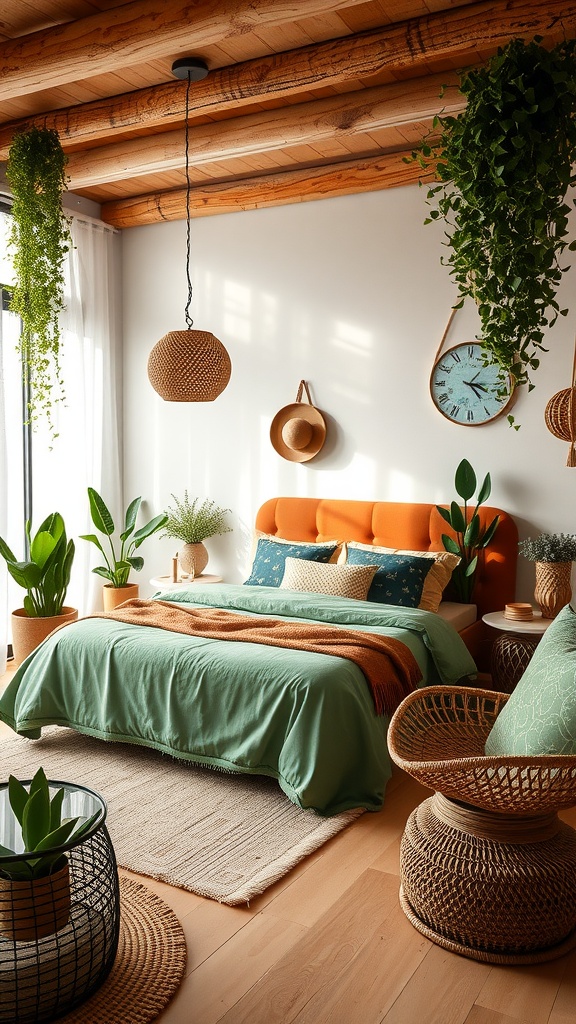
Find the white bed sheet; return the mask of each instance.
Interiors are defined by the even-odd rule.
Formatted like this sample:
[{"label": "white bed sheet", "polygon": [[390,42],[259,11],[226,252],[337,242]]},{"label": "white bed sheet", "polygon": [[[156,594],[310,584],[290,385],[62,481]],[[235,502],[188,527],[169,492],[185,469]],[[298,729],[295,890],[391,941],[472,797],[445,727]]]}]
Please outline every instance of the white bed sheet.
[{"label": "white bed sheet", "polygon": [[444,620],[448,622],[458,631],[459,631],[472,624],[477,620],[477,606],[474,604],[467,604],[445,601],[440,603],[438,613]]}]

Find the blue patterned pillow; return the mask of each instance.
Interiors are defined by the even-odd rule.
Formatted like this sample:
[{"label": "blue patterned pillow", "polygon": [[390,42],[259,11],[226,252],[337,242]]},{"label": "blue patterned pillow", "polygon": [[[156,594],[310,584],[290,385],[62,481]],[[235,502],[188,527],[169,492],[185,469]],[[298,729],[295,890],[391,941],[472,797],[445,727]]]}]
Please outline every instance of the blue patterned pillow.
[{"label": "blue patterned pillow", "polygon": [[365,548],[355,547],[349,544],[347,554],[347,564],[379,565],[368,592],[369,601],[413,608],[420,606],[427,578],[435,564],[433,559],[424,556],[383,553]]},{"label": "blue patterned pillow", "polygon": [[284,574],[286,557],[298,558],[327,563],[338,549],[338,542],[327,544],[279,541],[260,537],[258,541],[250,575],[243,585],[276,587],[280,587]]},{"label": "blue patterned pillow", "polygon": [[519,755],[576,754],[576,613],[570,605],[566,605],[548,627],[522,677],[500,712],[485,743],[485,753],[492,756]]}]

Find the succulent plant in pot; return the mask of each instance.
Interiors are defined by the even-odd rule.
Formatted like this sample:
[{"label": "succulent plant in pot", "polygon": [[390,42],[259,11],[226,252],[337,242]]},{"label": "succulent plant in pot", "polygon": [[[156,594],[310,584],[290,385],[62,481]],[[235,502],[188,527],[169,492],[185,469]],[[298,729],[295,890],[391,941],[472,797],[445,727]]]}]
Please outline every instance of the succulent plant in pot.
[{"label": "succulent plant in pot", "polygon": [[0,933],[18,941],[30,941],[51,934],[64,926],[68,920],[70,908],[70,889],[69,866],[64,847],[72,842],[85,838],[100,816],[100,810],[87,819],[81,816],[62,819],[64,788],[57,789],[49,783],[43,769],[39,768],[28,787],[10,774],[8,785],[8,798],[14,821],[13,831],[21,837],[21,851],[0,844]]},{"label": "succulent plant in pot", "polygon": [[94,488],[88,487],[88,494],[92,521],[96,529],[103,535],[106,548],[96,534],[82,535],[81,539],[91,542],[97,547],[104,559],[105,565],[96,567],[91,571],[109,581],[103,588],[105,609],[109,610],[126,600],[138,596],[138,585],[129,583],[130,570],[140,571],[143,567],[144,561],[142,557],[134,553],[147,538],[162,528],[167,522],[166,514],[158,515],[136,531],[136,522],[142,499],[138,496],[128,506],[125,516],[124,527],[117,541],[113,537],[116,527],[110,511],[102,498]]},{"label": "succulent plant in pot", "polygon": [[576,558],[576,535],[558,533],[554,534],[542,534],[535,538],[527,538],[519,542],[519,553],[535,563],[535,599],[540,607],[543,618],[554,618],[563,607],[570,602],[572,594],[571,579],[572,563]]},{"label": "succulent plant in pot", "polygon": [[197,497],[191,500],[186,489],[182,500],[173,494],[174,506],[168,506],[166,510],[166,520],[162,537],[169,537],[184,541],[178,553],[178,558],[183,572],[193,577],[201,574],[208,563],[208,553],[203,541],[209,537],[231,531],[231,527],[226,524],[225,516],[232,510],[220,508],[212,499],[201,500]]},{"label": "succulent plant in pot", "polygon": [[25,523],[30,555],[22,561],[18,560],[6,542],[0,537],[0,555],[5,559],[8,571],[17,584],[26,590],[22,608],[16,609],[12,614],[12,637],[14,657],[17,664],[21,661],[44,640],[53,629],[77,618],[77,609],[64,605],[75,551],[74,541],[67,539],[63,518],[58,512],[50,514],[41,524],[36,534],[32,537],[30,520]]}]

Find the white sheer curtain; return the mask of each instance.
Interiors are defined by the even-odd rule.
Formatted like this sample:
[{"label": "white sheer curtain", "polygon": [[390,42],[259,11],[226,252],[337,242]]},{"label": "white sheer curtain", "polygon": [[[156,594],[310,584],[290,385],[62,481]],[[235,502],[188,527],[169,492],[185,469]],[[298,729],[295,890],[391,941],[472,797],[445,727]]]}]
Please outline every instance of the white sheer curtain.
[{"label": "white sheer curtain", "polygon": [[[17,557],[23,557],[24,533],[23,450],[21,372],[17,349],[19,330],[19,318],[5,309],[0,301],[0,534],[14,551]],[[4,559],[0,558],[0,672],[4,672],[9,630],[10,611],[22,604],[22,591],[8,575]],[[3,209],[0,213],[0,283],[10,285],[12,278],[11,262],[8,258],[6,242],[10,223],[10,214]]]},{"label": "white sheer curtain", "polygon": [[68,536],[75,538],[76,552],[66,603],[79,609],[81,615],[97,608],[102,581],[91,572],[92,545],[76,538],[92,531],[86,487],[91,486],[103,495],[113,514],[121,507],[121,419],[119,235],[106,225],[88,218],[73,216],[71,223],[73,246],[67,262],[65,307],[61,319],[63,347],[62,366],[66,397],[56,408],[55,419],[59,435],[51,447],[47,431],[41,428],[33,434],[33,529],[51,512],[58,511],[63,515]]},{"label": "white sheer curtain", "polygon": [[[2,484],[0,488],[0,536],[6,538],[7,532],[7,510],[8,506],[7,487],[8,475],[6,429],[6,384],[3,354],[4,350],[2,325],[3,318],[0,303],[0,480]],[[7,580],[8,576],[4,559],[0,559],[0,674],[4,673],[6,666],[7,641],[8,607]]]},{"label": "white sheer curtain", "polygon": [[[102,581],[91,572],[92,546],[76,538],[92,531],[86,487],[92,486],[102,493],[114,515],[121,509],[121,387],[119,235],[99,221],[73,215],[71,223],[73,246],[66,263],[66,308],[60,320],[63,332],[62,367],[67,399],[53,410],[59,437],[52,443],[46,427],[40,424],[32,436],[32,528],[34,532],[49,513],[57,511],[63,515],[68,535],[76,540],[76,555],[66,602],[84,614],[98,607]],[[0,312],[0,532],[18,557],[24,557],[22,422],[20,371],[16,350],[19,323],[15,315]],[[10,611],[22,603],[22,592],[7,575],[4,560],[0,558],[0,673],[4,671]],[[6,245],[7,214],[0,214],[0,282],[11,284],[12,276]]]}]

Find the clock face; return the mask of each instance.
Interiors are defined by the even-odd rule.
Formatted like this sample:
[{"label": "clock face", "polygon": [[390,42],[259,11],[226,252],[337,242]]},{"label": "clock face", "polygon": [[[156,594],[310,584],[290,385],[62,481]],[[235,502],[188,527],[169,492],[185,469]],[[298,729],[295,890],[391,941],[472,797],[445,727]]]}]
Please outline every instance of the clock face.
[{"label": "clock face", "polygon": [[498,417],[509,408],[513,399],[513,379],[497,362],[488,362],[488,355],[479,343],[467,342],[447,350],[437,361],[432,371],[430,385],[432,400],[440,412],[452,422],[469,426],[482,425]]}]

